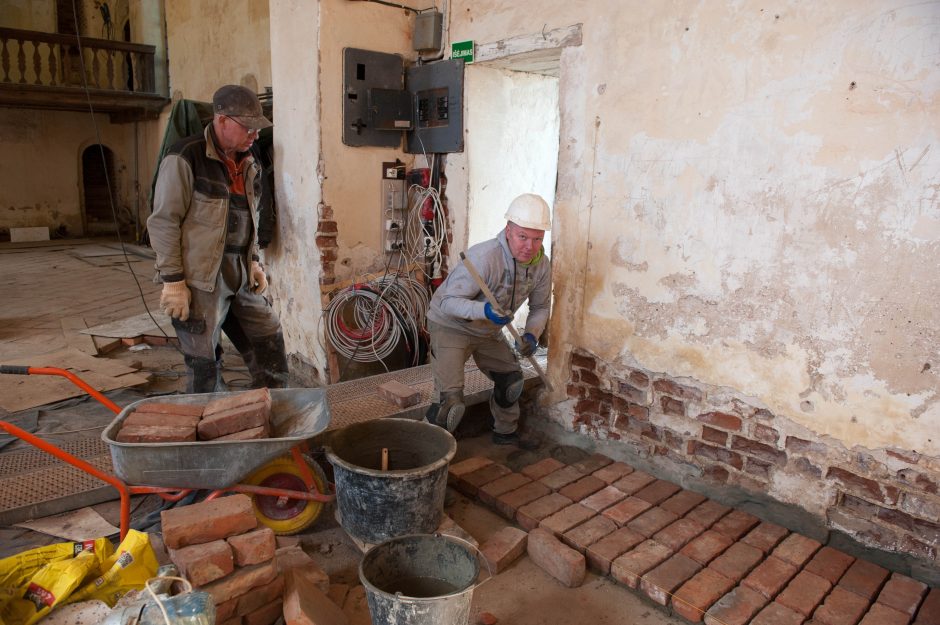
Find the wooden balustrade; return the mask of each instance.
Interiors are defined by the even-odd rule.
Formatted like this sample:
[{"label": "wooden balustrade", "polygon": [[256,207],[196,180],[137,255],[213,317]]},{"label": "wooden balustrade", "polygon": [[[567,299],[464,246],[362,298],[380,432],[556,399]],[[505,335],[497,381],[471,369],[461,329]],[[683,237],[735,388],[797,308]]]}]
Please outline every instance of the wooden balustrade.
[{"label": "wooden balustrade", "polygon": [[13,85],[38,87],[79,88],[87,87],[94,90],[148,94],[155,94],[154,65],[155,46],[84,37],[80,40],[75,36],[5,28],[0,28],[0,88]]}]

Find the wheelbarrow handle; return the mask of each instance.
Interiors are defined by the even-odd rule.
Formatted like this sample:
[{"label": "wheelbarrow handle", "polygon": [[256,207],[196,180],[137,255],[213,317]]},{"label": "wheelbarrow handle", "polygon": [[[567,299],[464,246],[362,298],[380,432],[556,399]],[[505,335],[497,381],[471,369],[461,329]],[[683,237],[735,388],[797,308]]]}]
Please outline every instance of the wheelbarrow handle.
[{"label": "wheelbarrow handle", "polygon": [[29,374],[29,366],[9,365],[0,365],[0,374],[25,375]]},{"label": "wheelbarrow handle", "polygon": [[63,377],[67,379],[90,395],[110,410],[116,414],[120,413],[122,409],[90,385],[73,373],[64,369],[52,367],[34,367],[14,365],[0,365],[0,374],[29,375],[51,375]]}]

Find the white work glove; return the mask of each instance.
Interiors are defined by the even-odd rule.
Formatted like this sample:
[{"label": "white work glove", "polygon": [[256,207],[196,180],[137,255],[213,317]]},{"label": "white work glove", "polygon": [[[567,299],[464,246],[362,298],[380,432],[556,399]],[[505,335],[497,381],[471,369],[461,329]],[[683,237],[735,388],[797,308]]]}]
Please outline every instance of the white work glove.
[{"label": "white work glove", "polygon": [[177,318],[184,322],[188,319],[190,311],[191,293],[184,280],[173,282],[165,282],[162,291],[160,301],[160,305],[166,314],[172,318]]},{"label": "white work glove", "polygon": [[258,294],[262,293],[267,289],[268,284],[265,272],[260,262],[256,261],[252,261],[250,267],[250,275],[249,286],[251,291]]}]

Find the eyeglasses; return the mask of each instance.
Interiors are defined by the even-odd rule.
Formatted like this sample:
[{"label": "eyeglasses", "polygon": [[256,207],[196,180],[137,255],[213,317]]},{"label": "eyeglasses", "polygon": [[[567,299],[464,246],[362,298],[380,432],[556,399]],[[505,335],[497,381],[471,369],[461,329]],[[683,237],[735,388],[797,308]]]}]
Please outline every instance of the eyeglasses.
[{"label": "eyeglasses", "polygon": [[233,121],[244,129],[249,136],[258,136],[260,133],[260,129],[253,129],[249,128],[243,124],[235,118],[230,116],[224,116]]}]

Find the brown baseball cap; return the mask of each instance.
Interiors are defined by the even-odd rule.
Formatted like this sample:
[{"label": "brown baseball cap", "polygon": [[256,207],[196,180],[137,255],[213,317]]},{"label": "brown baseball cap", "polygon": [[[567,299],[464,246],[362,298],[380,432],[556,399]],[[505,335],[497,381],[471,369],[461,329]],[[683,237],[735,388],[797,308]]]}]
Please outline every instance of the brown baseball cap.
[{"label": "brown baseball cap", "polygon": [[234,118],[248,128],[258,130],[274,126],[264,115],[261,104],[256,94],[247,88],[239,85],[225,85],[217,90],[213,97],[213,109],[214,113]]}]

